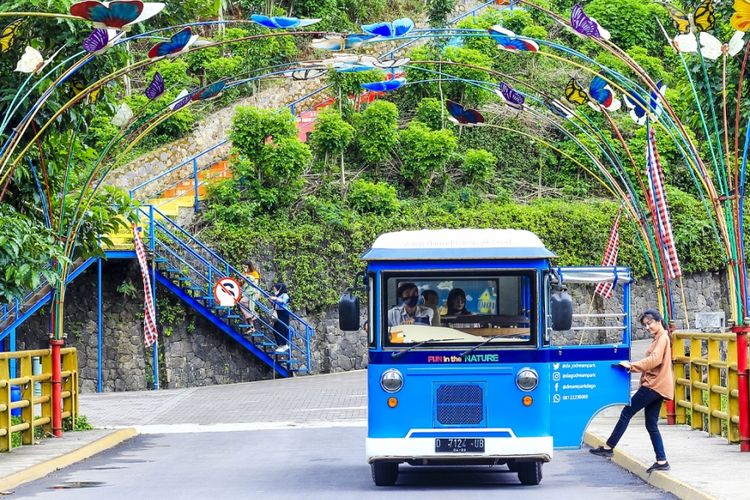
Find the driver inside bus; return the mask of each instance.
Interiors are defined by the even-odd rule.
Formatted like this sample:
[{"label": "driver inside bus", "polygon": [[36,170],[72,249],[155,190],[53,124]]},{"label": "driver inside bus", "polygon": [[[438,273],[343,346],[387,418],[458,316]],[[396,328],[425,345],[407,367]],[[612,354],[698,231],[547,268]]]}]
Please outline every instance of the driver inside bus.
[{"label": "driver inside bus", "polygon": [[388,312],[388,322],[389,326],[393,326],[413,324],[418,324],[431,325],[434,313],[431,308],[418,304],[419,298],[419,290],[415,283],[409,282],[399,284],[397,291],[397,296],[401,300],[401,304],[391,308]]}]

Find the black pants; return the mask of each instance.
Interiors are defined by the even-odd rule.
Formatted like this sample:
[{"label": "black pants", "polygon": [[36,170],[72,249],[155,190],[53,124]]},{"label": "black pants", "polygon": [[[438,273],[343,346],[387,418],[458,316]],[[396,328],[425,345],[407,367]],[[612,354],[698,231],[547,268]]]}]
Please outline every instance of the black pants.
[{"label": "black pants", "polygon": [[289,325],[289,311],[281,309],[276,311],[277,315],[277,320],[275,321],[273,326],[276,343],[280,346],[287,345],[290,337],[288,323]]},{"label": "black pants", "polygon": [[666,457],[664,449],[663,441],[658,428],[658,420],[663,398],[660,394],[650,388],[640,387],[636,393],[631,397],[631,404],[623,408],[620,417],[607,442],[608,447],[614,448],[617,444],[626,430],[632,417],[640,410],[644,408],[645,421],[645,425],[650,437],[656,456],[656,461],[666,461]]}]

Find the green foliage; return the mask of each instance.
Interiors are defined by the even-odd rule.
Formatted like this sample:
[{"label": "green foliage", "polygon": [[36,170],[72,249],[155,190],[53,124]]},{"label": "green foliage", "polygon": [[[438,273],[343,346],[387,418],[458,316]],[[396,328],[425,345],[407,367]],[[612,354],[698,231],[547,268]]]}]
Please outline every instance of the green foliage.
[{"label": "green foliage", "polygon": [[138,293],[133,283],[129,280],[125,280],[116,288],[117,292],[121,293],[125,297],[133,298],[137,297]]},{"label": "green foliage", "polygon": [[454,8],[455,0],[427,0],[428,18],[431,26],[436,27],[442,27],[447,25],[448,16]]},{"label": "green foliage", "polygon": [[91,430],[95,428],[88,422],[87,416],[83,415],[78,415],[74,423],[72,417],[66,417],[63,421],[63,431],[67,432],[76,431],[80,431]]},{"label": "green foliage", "polygon": [[247,158],[254,158],[259,155],[266,145],[266,139],[270,137],[275,140],[296,136],[296,128],[294,120],[289,112],[278,113],[274,111],[249,107],[238,107],[235,114],[230,139],[237,150]]},{"label": "green foliage", "polygon": [[370,165],[375,165],[384,161],[389,157],[398,140],[398,118],[399,114],[397,106],[387,101],[376,101],[371,104],[361,113],[355,116],[355,125],[357,133],[356,140],[359,152],[364,162]]},{"label": "green foliage", "polygon": [[51,283],[57,283],[56,275],[47,267],[51,259],[65,260],[61,245],[53,239],[52,233],[32,219],[17,212],[9,204],[1,204],[0,209],[0,275],[0,303],[6,303],[16,298],[20,298],[27,292],[35,288],[44,278]]},{"label": "green foliage", "polygon": [[443,128],[444,116],[447,112],[439,99],[431,98],[424,98],[419,103],[416,110],[415,120],[419,121],[431,129],[436,130]]},{"label": "green foliage", "polygon": [[355,130],[353,126],[343,120],[338,111],[333,108],[328,108],[317,115],[314,129],[310,137],[310,145],[314,154],[319,157],[329,158],[342,153],[347,148],[354,138]]},{"label": "green foliage", "polygon": [[435,178],[444,174],[446,165],[453,155],[457,147],[457,139],[451,130],[431,130],[419,122],[411,122],[408,127],[399,132],[399,152],[401,159],[400,173],[413,187],[419,193],[426,193],[429,189]]},{"label": "green foliage", "polygon": [[362,179],[357,179],[351,184],[347,201],[350,207],[361,213],[370,213],[384,215],[390,214],[399,209],[399,202],[396,190],[394,187],[386,183],[372,182]]},{"label": "green foliage", "polygon": [[491,153],[483,149],[469,149],[465,151],[461,169],[468,182],[474,184],[483,184],[492,179],[495,173],[497,158]]},{"label": "green foliage", "polygon": [[664,52],[665,40],[654,18],[658,18],[664,26],[671,26],[671,22],[664,7],[654,2],[645,2],[641,0],[593,0],[585,6],[587,14],[593,17],[612,34],[612,42],[626,50],[636,46],[644,47],[650,55],[661,56]]}]

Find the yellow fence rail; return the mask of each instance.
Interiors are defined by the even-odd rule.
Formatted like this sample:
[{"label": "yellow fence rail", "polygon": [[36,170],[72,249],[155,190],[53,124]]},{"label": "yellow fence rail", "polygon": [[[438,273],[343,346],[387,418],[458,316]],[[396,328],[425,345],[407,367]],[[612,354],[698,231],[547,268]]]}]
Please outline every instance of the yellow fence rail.
[{"label": "yellow fence rail", "polygon": [[[50,349],[0,353],[0,451],[12,451],[12,433],[20,432],[22,444],[33,444],[36,428],[42,428],[47,433],[52,433],[52,361]],[[75,348],[62,348],[61,352],[62,400],[62,418],[71,417],[74,423],[78,413],[78,367],[77,352]],[[41,373],[36,375],[32,373],[32,360],[37,357],[41,360]],[[11,402],[11,389],[14,385],[19,387],[21,395],[19,401]],[[17,408],[21,409],[20,422],[14,424],[11,412]],[[11,378],[11,360],[16,360],[16,376]],[[41,396],[35,396],[34,387],[37,382],[41,384]]]},{"label": "yellow fence rail", "polygon": [[673,347],[673,354],[675,381],[675,410],[676,424],[689,424],[692,428],[705,431],[714,436],[723,436],[731,443],[739,442],[739,412],[736,335],[732,333],[711,333],[684,331],[674,332]]}]

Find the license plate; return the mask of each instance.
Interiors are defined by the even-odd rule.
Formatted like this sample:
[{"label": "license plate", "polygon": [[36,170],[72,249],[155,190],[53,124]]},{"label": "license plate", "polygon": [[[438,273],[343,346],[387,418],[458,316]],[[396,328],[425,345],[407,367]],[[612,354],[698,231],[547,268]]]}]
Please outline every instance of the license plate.
[{"label": "license plate", "polygon": [[485,451],[485,440],[482,438],[435,438],[435,452],[454,453],[480,453]]}]

